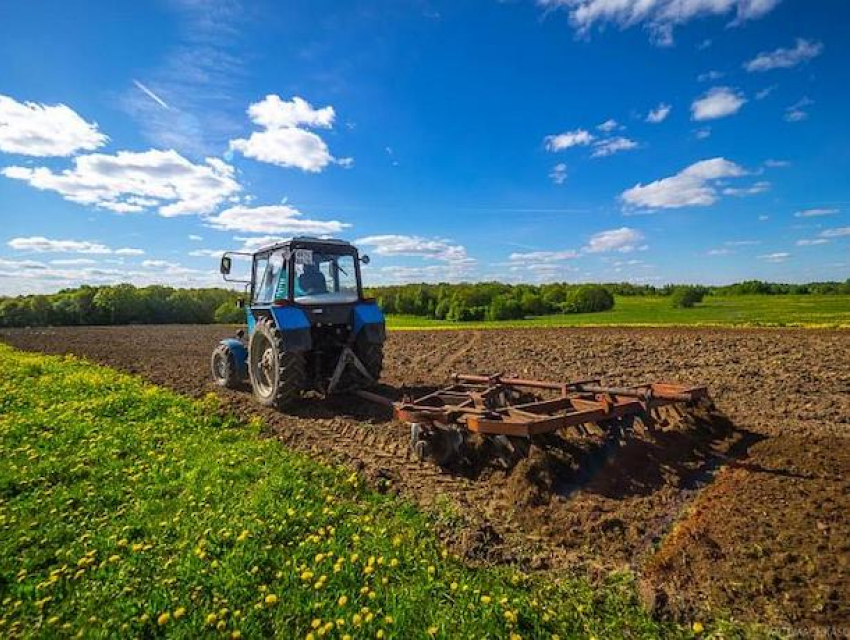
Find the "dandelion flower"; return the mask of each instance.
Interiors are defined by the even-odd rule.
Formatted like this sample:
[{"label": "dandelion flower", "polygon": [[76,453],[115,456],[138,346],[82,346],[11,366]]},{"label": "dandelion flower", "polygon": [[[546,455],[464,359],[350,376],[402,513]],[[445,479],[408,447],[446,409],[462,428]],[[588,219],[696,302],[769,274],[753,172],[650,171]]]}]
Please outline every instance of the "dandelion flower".
[{"label": "dandelion flower", "polygon": [[168,612],[164,612],[158,617],[157,622],[159,626],[163,626],[169,622],[171,616]]},{"label": "dandelion flower", "polygon": [[703,633],[704,629],[704,625],[701,622],[697,621],[692,624],[692,629],[695,634],[699,634]]},{"label": "dandelion flower", "polygon": [[343,595],[339,597],[338,601],[338,605],[341,607],[346,605],[348,601],[348,597],[345,595]]},{"label": "dandelion flower", "polygon": [[274,594],[269,594],[265,596],[264,600],[266,604],[270,606],[275,605],[278,601],[278,597]]},{"label": "dandelion flower", "polygon": [[481,603],[486,605],[490,604],[491,600],[491,597],[487,595],[482,595],[480,599]]},{"label": "dandelion flower", "polygon": [[174,615],[175,620],[181,619],[181,618],[185,616],[186,610],[184,607],[180,607],[175,610]]},{"label": "dandelion flower", "polygon": [[209,625],[214,625],[217,621],[217,617],[216,613],[211,613],[207,615],[206,620],[206,624]]}]

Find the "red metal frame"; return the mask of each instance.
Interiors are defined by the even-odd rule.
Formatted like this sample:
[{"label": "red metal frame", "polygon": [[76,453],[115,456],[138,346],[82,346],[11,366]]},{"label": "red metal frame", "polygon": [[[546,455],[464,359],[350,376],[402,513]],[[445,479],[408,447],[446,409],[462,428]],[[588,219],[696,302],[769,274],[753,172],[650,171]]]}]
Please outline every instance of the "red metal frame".
[{"label": "red metal frame", "polygon": [[[433,426],[461,425],[473,433],[514,436],[531,436],[549,433],[587,423],[596,423],[632,415],[648,415],[652,409],[671,404],[689,404],[707,396],[707,387],[692,387],[663,383],[654,383],[628,387],[604,387],[598,379],[564,383],[487,376],[454,374],[452,385],[414,400],[407,400],[393,404],[395,416],[402,421]],[[539,392],[549,393],[544,398]]]}]

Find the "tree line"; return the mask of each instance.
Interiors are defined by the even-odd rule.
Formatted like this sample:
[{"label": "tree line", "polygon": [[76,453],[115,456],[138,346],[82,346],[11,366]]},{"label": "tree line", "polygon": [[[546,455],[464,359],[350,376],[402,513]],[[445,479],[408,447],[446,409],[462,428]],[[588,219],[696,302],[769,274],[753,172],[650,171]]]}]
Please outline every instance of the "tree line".
[{"label": "tree line", "polygon": [[[612,283],[602,285],[557,283],[538,285],[521,284],[513,285],[495,282],[450,284],[413,284],[367,288],[366,295],[374,297],[387,314],[405,314],[453,321],[504,320],[558,313],[589,313],[607,310],[614,306],[616,296],[668,296],[673,306],[694,306],[706,295],[827,295],[850,294],[850,279],[843,282],[817,282],[805,284],[780,284],[753,280],[730,285],[713,287],[670,285],[661,286]],[[79,325],[204,323],[243,323],[245,318],[244,311],[237,308],[236,301],[240,293],[220,288],[180,289],[158,285],[143,287],[121,284],[110,286],[86,286],[62,290],[54,294],[0,297],[0,327]]]}]

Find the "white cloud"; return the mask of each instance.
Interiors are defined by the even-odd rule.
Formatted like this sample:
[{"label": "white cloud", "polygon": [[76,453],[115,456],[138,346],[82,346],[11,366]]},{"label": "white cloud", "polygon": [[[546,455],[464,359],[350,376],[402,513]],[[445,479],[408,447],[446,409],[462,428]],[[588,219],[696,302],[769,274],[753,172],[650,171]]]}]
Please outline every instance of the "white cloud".
[{"label": "white cloud", "polygon": [[745,69],[750,72],[760,72],[782,68],[790,68],[812,59],[820,55],[823,49],[822,43],[811,41],[801,38],[797,38],[794,48],[779,48],[773,51],[760,53],[753,59],[744,64]]},{"label": "white cloud", "polygon": [[832,215],[839,213],[839,209],[833,208],[813,208],[795,212],[794,216],[799,218],[814,217],[818,217]]},{"label": "white cloud", "polygon": [[825,238],[818,238],[816,239],[801,239],[796,242],[796,246],[815,246],[829,243],[829,240]]},{"label": "white cloud", "polygon": [[830,238],[845,237],[850,236],[850,226],[846,226],[848,227],[843,227],[827,229],[821,232],[819,235],[824,238]]},{"label": "white cloud", "polygon": [[759,18],[771,11],[781,0],[537,0],[538,4],[546,8],[563,8],[569,12],[570,22],[580,35],[586,35],[596,26],[602,27],[609,22],[623,29],[643,24],[649,31],[653,40],[661,44],[672,44],[672,35],[674,28],[698,18],[725,15],[733,11],[735,16],[732,24],[739,24],[745,21]]},{"label": "white cloud", "polygon": [[776,88],[776,84],[771,86],[767,87],[756,92],[755,97],[758,100],[763,100],[769,96]]},{"label": "white cloud", "polygon": [[602,253],[614,251],[627,253],[644,247],[640,244],[645,237],[640,231],[626,227],[603,231],[595,234],[591,237],[584,251],[588,253]]},{"label": "white cloud", "polygon": [[529,263],[550,263],[573,259],[579,256],[578,252],[571,250],[565,250],[561,251],[539,251],[520,253],[512,253],[509,257],[510,262]]},{"label": "white cloud", "polygon": [[766,167],[771,168],[786,168],[791,166],[791,162],[786,160],[769,159],[764,162]]},{"label": "white cloud", "polygon": [[203,237],[199,235],[194,234],[190,234],[188,237],[189,240],[198,242],[203,241]]},{"label": "white cloud", "polygon": [[239,192],[241,188],[235,179],[233,167],[216,158],[207,158],[204,164],[194,164],[175,151],[150,150],[145,152],[120,151],[115,155],[91,154],[74,157],[74,168],[56,172],[46,167],[33,168],[18,166],[5,167],[0,172],[8,178],[25,181],[37,189],[55,191],[69,201],[123,213],[139,212],[156,207],[159,214],[166,217],[189,214],[211,213],[223,201]]},{"label": "white cloud", "polygon": [[663,122],[668,116],[672,108],[669,104],[664,103],[660,103],[657,107],[649,112],[646,117],[646,122],[655,124]]},{"label": "white cloud", "polygon": [[[253,133],[246,139],[235,139],[230,141],[230,149],[238,151],[249,158],[283,167],[294,167],[310,172],[319,172],[335,160],[323,139],[315,133],[304,128],[330,128],[335,118],[335,110],[330,106],[316,109],[307,101],[297,96],[290,101],[285,101],[273,94],[249,106],[248,113],[252,121],[264,129]],[[343,167],[350,167],[353,162],[352,158],[344,158],[338,161]]]},{"label": "white cloud", "polygon": [[144,260],[141,264],[142,267],[148,269],[164,269],[175,268],[181,266],[177,263],[171,262],[163,260]]},{"label": "white cloud", "polygon": [[799,122],[807,119],[809,114],[804,108],[811,105],[815,102],[807,97],[804,97],[796,103],[786,108],[784,119],[789,122]]},{"label": "white cloud", "polygon": [[637,148],[638,144],[634,141],[625,137],[616,137],[600,140],[594,143],[594,149],[592,153],[592,157],[606,157],[617,153],[621,151],[631,150]]},{"label": "white cloud", "polygon": [[728,187],[723,189],[723,195],[740,196],[746,196],[760,194],[769,190],[771,186],[770,181],[759,181],[749,186],[737,188],[735,187]]},{"label": "white cloud", "polygon": [[717,201],[717,192],[713,183],[717,180],[742,176],[746,174],[743,168],[728,160],[719,157],[701,161],[691,165],[677,174],[644,185],[640,183],[620,194],[622,201],[628,205],[646,209],[661,208],[676,208],[690,206],[708,206]]},{"label": "white cloud", "polygon": [[758,215],[758,221],[763,221],[761,222],[767,221],[771,218],[767,215],[762,214],[764,215]]},{"label": "white cloud", "polygon": [[726,117],[737,113],[747,100],[738,92],[728,87],[714,87],[701,97],[695,100],[691,105],[692,119],[696,121],[711,120]]},{"label": "white cloud", "polygon": [[97,124],[87,122],[65,104],[47,105],[31,102],[20,103],[8,96],[0,95],[0,151],[31,156],[69,156],[83,150],[94,150],[107,142],[107,136],[99,132]]},{"label": "white cloud", "polygon": [[144,255],[145,252],[143,250],[135,248],[121,248],[114,251],[115,255],[128,256],[133,256]]},{"label": "white cloud", "polygon": [[71,253],[105,255],[111,254],[122,255],[139,255],[145,253],[141,249],[125,248],[113,249],[101,243],[88,241],[64,240],[56,240],[38,236],[31,237],[20,237],[11,239],[6,245],[15,250],[36,253]]},{"label": "white cloud", "polygon": [[557,163],[553,168],[549,175],[554,183],[560,185],[565,183],[568,176],[567,171],[567,167],[565,163]]},{"label": "white cloud", "polygon": [[253,122],[267,129],[275,129],[304,126],[311,127],[330,128],[335,118],[335,110],[330,106],[315,110],[310,103],[296,95],[291,101],[284,101],[278,95],[270,94],[259,102],[251,104],[247,112]]},{"label": "white cloud", "polygon": [[712,70],[707,72],[702,73],[697,76],[697,79],[699,82],[712,81],[722,78],[724,75],[724,73],[716,70]]},{"label": "white cloud", "polygon": [[729,246],[756,246],[761,244],[761,240],[736,240],[732,241],[728,241],[724,242],[724,245]]},{"label": "white cloud", "polygon": [[597,124],[597,129],[602,131],[605,133],[610,133],[618,128],[622,128],[616,120],[612,119],[609,119],[604,122],[598,125]]},{"label": "white cloud", "polygon": [[786,261],[792,254],[785,252],[777,252],[758,256],[758,259],[774,263],[780,263]]},{"label": "white cloud", "polygon": [[723,248],[718,249],[712,249],[706,252],[706,255],[715,257],[716,256],[722,256],[729,255],[733,252],[731,250]]},{"label": "white cloud", "polygon": [[560,134],[547,136],[545,142],[547,150],[554,152],[560,151],[575,146],[584,146],[588,145],[594,140],[594,136],[584,129],[578,129],[574,131],[565,132]]},{"label": "white cloud", "polygon": [[302,212],[286,203],[280,205],[265,205],[254,207],[240,205],[228,208],[215,215],[205,218],[205,222],[211,226],[218,229],[253,233],[306,235],[317,235],[336,234],[352,225],[335,220],[316,220],[304,218]]},{"label": "white cloud", "polygon": [[192,257],[219,257],[227,250],[221,249],[197,249],[189,252],[188,255]]},{"label": "white cloud", "polygon": [[703,140],[709,138],[711,135],[711,131],[710,127],[706,127],[699,129],[694,132],[695,137],[699,140]]},{"label": "white cloud", "polygon": [[447,262],[474,262],[467,254],[466,248],[448,239],[438,238],[426,238],[415,236],[386,234],[364,237],[355,241],[356,245],[371,246],[374,254],[385,256],[408,256],[439,260]]},{"label": "white cloud", "polygon": [[51,265],[62,266],[72,266],[89,265],[93,265],[97,263],[95,260],[83,258],[78,259],[55,259],[50,261]]}]

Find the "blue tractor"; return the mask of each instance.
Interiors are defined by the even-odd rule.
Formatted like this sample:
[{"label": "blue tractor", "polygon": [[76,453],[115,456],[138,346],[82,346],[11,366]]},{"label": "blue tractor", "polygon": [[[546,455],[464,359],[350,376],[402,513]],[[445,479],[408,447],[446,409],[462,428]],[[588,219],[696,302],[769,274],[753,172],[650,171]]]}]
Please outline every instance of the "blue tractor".
[{"label": "blue tractor", "polygon": [[[385,336],[384,316],[377,304],[363,295],[360,265],[369,263],[368,255],[360,256],[356,247],[342,240],[297,237],[290,240],[264,247],[254,253],[226,252],[221,259],[220,271],[226,281],[245,283],[247,300],[240,300],[247,313],[247,335],[242,331],[234,338],[222,340],[212,354],[211,366],[214,379],[221,387],[236,388],[249,381],[257,401],[264,405],[282,409],[293,405],[305,391],[313,390],[325,394],[358,389],[376,383],[381,374]],[[251,280],[232,278],[230,274],[235,256],[251,259]]]}]

